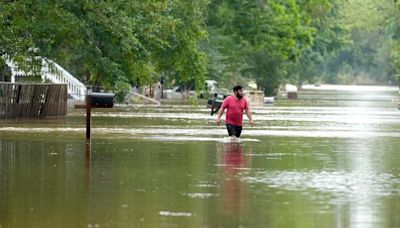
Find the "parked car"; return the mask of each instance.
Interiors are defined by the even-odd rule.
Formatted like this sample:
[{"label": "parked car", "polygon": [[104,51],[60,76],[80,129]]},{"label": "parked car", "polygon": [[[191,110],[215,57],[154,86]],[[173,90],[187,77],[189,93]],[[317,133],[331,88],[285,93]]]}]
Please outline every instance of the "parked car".
[{"label": "parked car", "polygon": [[[172,89],[168,89],[164,91],[164,98],[171,99],[182,99],[184,96],[185,95],[189,97],[195,95],[195,92],[194,87],[188,89],[190,90],[184,91],[184,90],[183,86],[177,86]],[[185,92],[186,94],[183,93]]]},{"label": "parked car", "polygon": [[[194,85],[190,86],[188,90],[185,91],[183,86],[179,85],[171,89],[164,90],[164,97],[168,99],[182,99],[184,96],[189,97],[196,95]],[[214,80],[206,80],[205,82],[205,86],[206,90],[203,90],[199,91],[199,95],[198,93],[199,98],[208,98],[211,94],[217,90],[217,82]]]}]

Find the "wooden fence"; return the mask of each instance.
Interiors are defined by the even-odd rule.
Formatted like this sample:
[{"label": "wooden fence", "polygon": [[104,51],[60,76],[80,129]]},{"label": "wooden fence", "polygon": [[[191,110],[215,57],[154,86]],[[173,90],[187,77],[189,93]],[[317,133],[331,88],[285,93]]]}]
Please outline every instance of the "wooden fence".
[{"label": "wooden fence", "polygon": [[0,82],[0,119],[30,118],[38,118],[61,116],[66,116],[67,112],[67,84],[37,84],[15,83],[6,83]]}]

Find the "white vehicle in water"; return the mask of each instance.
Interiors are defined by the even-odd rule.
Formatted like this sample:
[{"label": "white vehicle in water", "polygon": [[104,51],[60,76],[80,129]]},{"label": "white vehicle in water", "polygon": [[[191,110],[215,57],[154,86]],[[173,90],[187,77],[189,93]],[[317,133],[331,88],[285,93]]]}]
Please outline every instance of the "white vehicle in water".
[{"label": "white vehicle in water", "polygon": [[[191,86],[185,90],[184,86],[179,85],[172,89],[166,90],[164,92],[164,98],[171,99],[181,99],[185,97],[190,97],[196,95],[194,85]],[[206,80],[205,82],[205,86],[206,90],[203,90],[199,91],[199,98],[208,98],[210,94],[217,90],[218,85],[217,81],[213,80]]]}]

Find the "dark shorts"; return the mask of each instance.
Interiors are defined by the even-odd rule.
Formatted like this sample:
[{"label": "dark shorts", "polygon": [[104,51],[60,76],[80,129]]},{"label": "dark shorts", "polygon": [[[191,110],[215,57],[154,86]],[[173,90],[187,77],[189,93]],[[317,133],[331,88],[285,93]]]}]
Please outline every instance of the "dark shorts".
[{"label": "dark shorts", "polygon": [[237,137],[238,138],[240,137],[242,129],[242,126],[237,126],[226,123],[226,125],[228,132],[229,136],[232,136],[233,135]]}]

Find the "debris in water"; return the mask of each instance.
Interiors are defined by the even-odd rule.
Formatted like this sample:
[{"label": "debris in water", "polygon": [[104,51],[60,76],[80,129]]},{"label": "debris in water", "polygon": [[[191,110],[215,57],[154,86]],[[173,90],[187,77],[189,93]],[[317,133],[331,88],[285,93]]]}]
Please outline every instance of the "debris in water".
[{"label": "debris in water", "polygon": [[158,213],[162,216],[168,216],[183,217],[191,217],[192,215],[192,213],[184,212],[173,212],[165,211],[161,211]]}]

